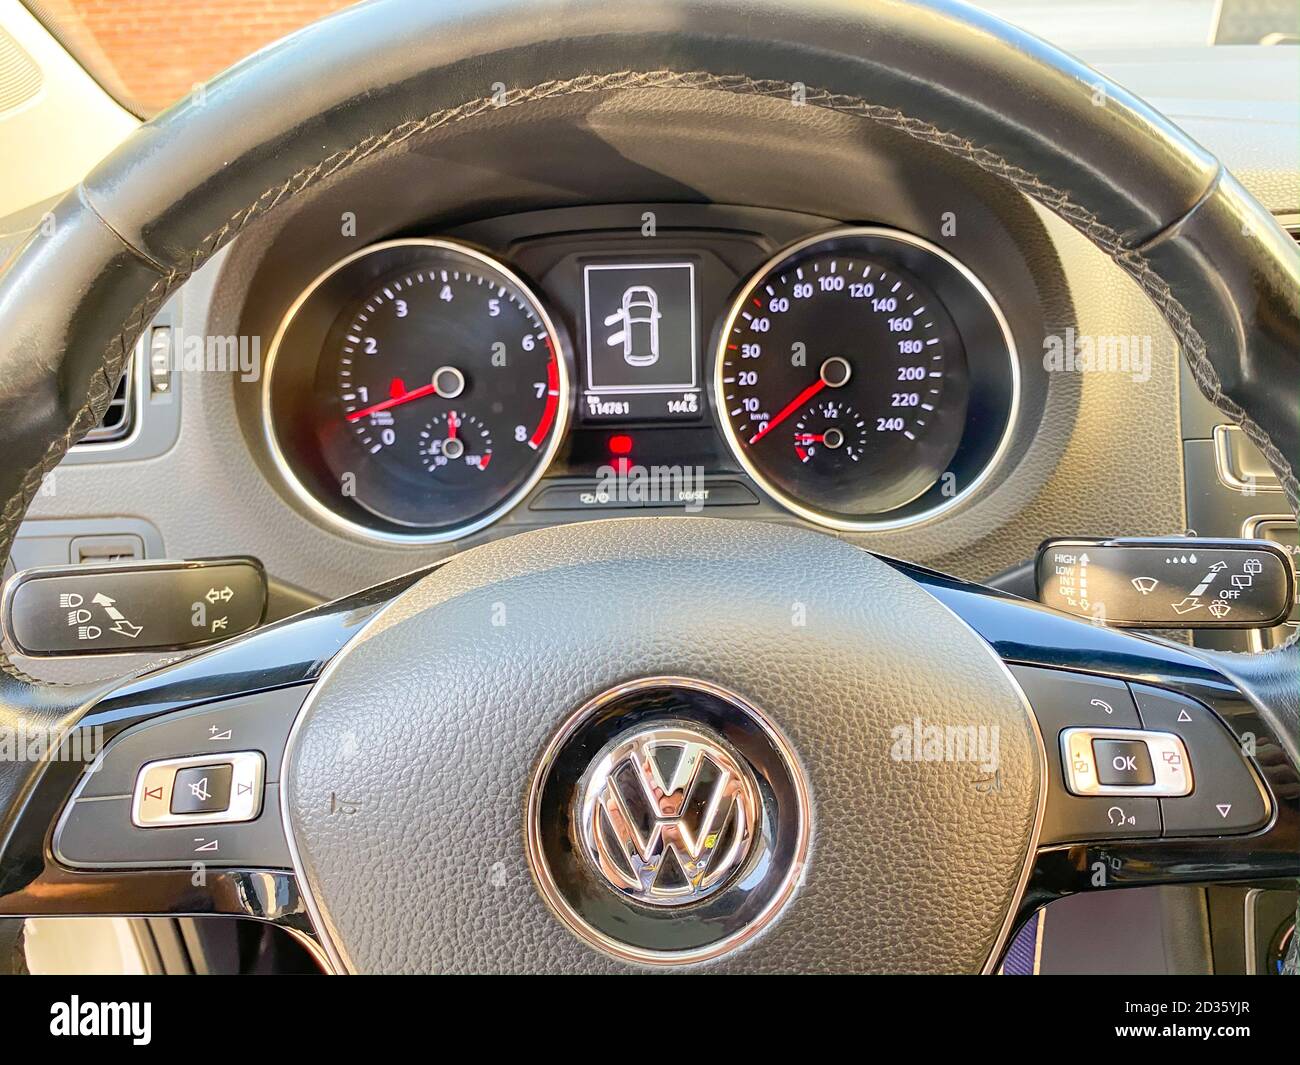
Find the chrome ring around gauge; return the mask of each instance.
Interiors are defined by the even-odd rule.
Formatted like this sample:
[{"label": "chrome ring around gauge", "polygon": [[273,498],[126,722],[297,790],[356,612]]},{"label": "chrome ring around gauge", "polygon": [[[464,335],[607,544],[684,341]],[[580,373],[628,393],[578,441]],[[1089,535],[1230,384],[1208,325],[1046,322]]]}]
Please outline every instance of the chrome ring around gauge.
[{"label": "chrome ring around gauge", "polygon": [[970,270],[938,246],[904,232],[878,227],[847,227],[809,237],[782,250],[754,273],[735,297],[718,336],[713,383],[714,401],[724,439],[739,463],[768,494],[794,513],[819,525],[846,531],[896,528],[928,519],[967,496],[985,480],[1009,443],[1019,397],[1019,370],[1012,330],[988,290]]},{"label": "chrome ring around gauge", "polygon": [[263,419],[270,453],[294,493],[318,515],[361,536],[393,542],[428,543],[457,539],[487,526],[522,500],[544,473],[562,442],[571,402],[565,351],[552,318],[526,283],[501,262],[472,247],[442,239],[400,239],[373,245],[332,265],[304,291],[287,313],[271,346],[263,389]]}]

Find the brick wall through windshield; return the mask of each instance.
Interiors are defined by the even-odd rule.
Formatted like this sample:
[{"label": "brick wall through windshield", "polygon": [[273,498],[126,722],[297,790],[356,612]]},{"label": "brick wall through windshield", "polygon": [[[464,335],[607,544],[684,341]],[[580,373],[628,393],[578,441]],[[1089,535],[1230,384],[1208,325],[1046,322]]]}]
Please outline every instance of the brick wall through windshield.
[{"label": "brick wall through windshield", "polygon": [[56,26],[74,53],[114,95],[147,116],[166,107],[229,66],[267,44],[349,4],[350,0],[44,0],[42,14]]}]

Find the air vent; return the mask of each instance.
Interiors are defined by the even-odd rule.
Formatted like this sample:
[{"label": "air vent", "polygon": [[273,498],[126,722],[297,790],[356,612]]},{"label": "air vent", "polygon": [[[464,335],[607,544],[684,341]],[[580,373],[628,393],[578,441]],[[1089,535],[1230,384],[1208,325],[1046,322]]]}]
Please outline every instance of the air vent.
[{"label": "air vent", "polygon": [[134,359],[128,359],[126,367],[100,424],[86,435],[78,446],[106,443],[123,439],[130,435],[135,424],[137,412],[136,391],[134,384]]}]

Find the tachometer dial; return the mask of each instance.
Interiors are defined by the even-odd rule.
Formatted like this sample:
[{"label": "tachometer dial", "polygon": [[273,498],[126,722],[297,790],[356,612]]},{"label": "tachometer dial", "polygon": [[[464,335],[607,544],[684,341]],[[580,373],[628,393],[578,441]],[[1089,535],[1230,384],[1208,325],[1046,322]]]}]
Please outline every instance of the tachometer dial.
[{"label": "tachometer dial", "polygon": [[[887,231],[857,228],[803,241],[769,261],[741,290],[721,331],[715,370],[715,400],[727,442],[745,469],[773,496],[799,514],[831,527],[850,529],[889,524],[891,514],[938,490],[967,432],[971,390],[966,346],[954,314],[929,279],[932,275],[965,303],[979,284],[944,253],[920,240]],[[1005,361],[997,373],[1009,374]]]},{"label": "tachometer dial", "polygon": [[357,507],[378,520],[365,530],[381,533],[394,525],[395,538],[448,539],[482,527],[518,501],[538,479],[556,450],[568,410],[568,379],[555,329],[535,296],[506,267],[474,249],[447,241],[411,240],[379,245],[339,264],[315,285],[277,339],[277,348],[293,338],[295,322],[309,343],[314,321],[320,340],[304,421],[309,421],[323,469],[315,477],[317,500],[323,486],[337,485],[338,501],[327,507],[333,513]]}]

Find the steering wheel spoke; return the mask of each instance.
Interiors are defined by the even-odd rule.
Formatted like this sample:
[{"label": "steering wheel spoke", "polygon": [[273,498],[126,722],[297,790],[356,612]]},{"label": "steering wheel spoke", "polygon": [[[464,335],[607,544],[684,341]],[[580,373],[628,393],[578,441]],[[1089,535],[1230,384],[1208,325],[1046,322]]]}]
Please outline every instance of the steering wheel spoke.
[{"label": "steering wheel spoke", "polygon": [[[274,921],[302,939],[327,968],[350,967],[337,945],[317,934],[322,912],[303,880],[303,863],[283,822],[289,740],[311,699],[331,758],[348,760],[357,734],[330,725],[335,705],[356,702],[347,680],[333,680],[338,694],[321,691],[327,665],[350,656],[361,630],[393,599],[438,587],[443,575],[425,570],[312,611],[133,680],[86,703],[59,748],[82,756],[47,759],[12,816],[1,859],[0,915],[220,914]],[[1267,882],[1300,875],[1300,779],[1260,698],[1191,648],[1105,628],[905,563],[887,563],[904,581],[943,603],[1004,663],[1026,703],[1041,741],[1041,794],[1008,931],[1051,900],[1077,892],[1178,883]],[[349,792],[344,769],[339,791],[320,791],[320,739],[306,743],[297,830],[316,848],[323,830],[342,834],[371,795]],[[1004,781],[994,729],[992,747],[968,752],[988,760],[970,781],[980,798],[957,800],[959,809],[997,809],[1001,787],[1022,788],[1026,779],[1015,756]],[[390,758],[403,756],[390,740],[405,732],[399,720],[387,719],[376,742]],[[624,709],[642,730],[652,721],[649,696],[638,696]],[[666,683],[653,685],[668,722],[680,716]],[[879,566],[879,559],[838,549],[841,566]],[[611,736],[621,735],[616,720],[598,719]],[[546,850],[544,834],[529,837],[532,850]],[[581,928],[582,917],[571,907],[564,921]],[[414,749],[411,767],[431,768]],[[736,750],[737,732],[718,751]],[[880,729],[889,715],[862,725]],[[917,759],[928,737],[917,736]],[[592,543],[610,550],[607,535]],[[855,739],[873,749],[874,736]]]},{"label": "steering wheel spoke", "polygon": [[[1178,644],[1098,626],[1034,604],[910,566],[903,567],[965,620],[996,649],[1024,690],[1037,718],[1047,762],[1048,791],[1038,848],[1018,911],[1017,924],[1051,900],[1079,892],[1171,884],[1293,881],[1300,873],[1300,776],[1288,757],[1284,708],[1275,707],[1277,688],[1261,685],[1257,691],[1223,668],[1223,658]],[[1181,787],[1160,772],[1160,760],[1178,762],[1176,774],[1187,778]]]},{"label": "steering wheel spoke", "polygon": [[[354,853],[355,831],[386,837],[393,825],[354,828],[374,815],[373,794],[351,786],[381,772],[372,755],[348,748],[364,733],[389,767],[410,757],[409,774],[421,780],[445,773],[445,758],[398,744],[412,724],[357,695],[374,668],[356,664],[405,624],[415,632],[465,629],[464,596],[442,604],[444,576],[423,571],[312,611],[128,682],[90,701],[65,734],[59,756],[45,760],[13,817],[0,860],[0,915],[230,915],[277,922],[303,941],[329,969],[353,967],[337,943],[318,934],[323,919],[284,813],[315,854],[315,891],[339,891],[330,871],[336,856]],[[1029,844],[1003,935],[1050,900],[1078,892],[1163,884],[1238,881],[1262,883],[1300,875],[1300,780],[1260,694],[1249,691],[1191,648],[1102,627],[905,563],[880,561],[821,538],[841,569],[894,570],[901,596],[938,599],[1007,667],[1007,691],[1021,693],[1042,748],[1017,752],[1015,716],[989,711],[993,744],[967,752],[986,760],[975,773],[938,767],[954,808],[982,818],[999,809],[1003,787],[1020,794],[1005,809],[1028,811]],[[566,846],[547,842],[547,819],[563,813],[566,757],[580,769],[591,750],[565,756],[561,740],[585,725],[575,719],[552,739],[542,772],[559,804],[528,830],[530,857],[557,898],[568,889],[564,921],[599,948],[604,941],[585,927],[583,868],[568,861]],[[592,726],[619,741],[626,726],[644,730],[663,719],[668,745],[701,695],[675,696],[692,682],[628,683],[593,701]],[[466,740],[500,734],[483,724],[515,666],[506,652],[501,675],[472,695],[478,708],[458,717]],[[735,731],[724,699],[700,717],[702,743],[717,734],[716,761],[762,738]],[[892,698],[857,719],[864,751],[889,750],[885,727],[906,707]],[[830,749],[787,711],[782,717],[813,766],[812,789],[838,788],[817,772]],[[654,883],[655,844],[645,827],[628,829],[644,885]],[[821,818],[832,854],[845,828],[873,814],[867,799],[859,817]],[[287,751],[301,725],[309,724],[291,797]],[[422,823],[434,818],[439,799],[397,796]],[[590,550],[622,552],[608,526],[588,539]],[[444,689],[435,671],[421,684],[422,666],[402,683],[436,693]],[[656,964],[672,954],[619,948],[621,957]],[[974,702],[958,712],[963,735],[983,719]],[[900,769],[861,764],[878,788]],[[442,710],[437,693],[413,702],[415,716]],[[932,728],[942,702],[927,694],[929,722],[914,718],[917,731]],[[1013,751],[1005,768],[999,761],[998,729],[1005,729]],[[562,596],[556,584],[537,590],[538,605]],[[479,780],[444,786],[455,802]],[[375,621],[385,604],[394,604],[401,621]],[[539,725],[520,707],[519,727],[531,735]],[[769,855],[784,848],[773,817]],[[610,778],[626,798],[628,785],[614,764]],[[444,578],[450,595],[469,566]],[[1034,761],[1040,762],[1041,792],[1033,801]],[[340,785],[322,790],[319,778],[337,773]],[[762,765],[761,750],[742,755],[743,764]],[[555,640],[553,626],[522,638]],[[929,737],[917,735],[913,751],[918,762]],[[643,931],[647,943],[661,935],[651,920]],[[912,817],[935,816],[934,799]],[[828,876],[813,860],[805,877]],[[807,722],[832,721],[813,708]],[[772,549],[791,545],[773,532]],[[778,685],[762,701],[784,698]],[[444,837],[459,850],[469,841]]]},{"label": "steering wheel spoke", "polygon": [[293,869],[280,815],[279,776],[286,741],[304,699],[327,662],[387,602],[417,578],[411,575],[335,602],[124,683],[89,700],[35,768],[25,794],[11,811],[0,863],[0,916],[223,915],[253,918],[281,924],[324,960]]}]

